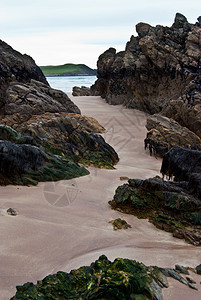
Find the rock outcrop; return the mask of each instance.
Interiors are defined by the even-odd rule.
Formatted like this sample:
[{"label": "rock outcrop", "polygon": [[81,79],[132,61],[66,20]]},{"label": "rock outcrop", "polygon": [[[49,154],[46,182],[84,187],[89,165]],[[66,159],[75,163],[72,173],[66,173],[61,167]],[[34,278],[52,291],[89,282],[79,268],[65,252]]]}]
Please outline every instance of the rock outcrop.
[{"label": "rock outcrop", "polygon": [[0,167],[0,184],[36,184],[40,181],[67,179],[88,174],[88,171],[77,164],[80,163],[101,167],[113,168],[113,166],[118,160],[118,156],[112,147],[106,143],[98,133],[102,133],[104,129],[95,119],[83,116],[81,116],[79,109],[64,92],[51,88],[47,82],[40,68],[36,66],[34,62],[30,57],[22,55],[3,42],[0,42],[0,49],[3,53],[0,57],[0,128],[0,154],[1,158]]},{"label": "rock outcrop", "polygon": [[170,119],[159,114],[155,114],[147,117],[147,122],[146,127],[148,131],[145,141],[144,140],[145,145],[145,149],[148,148],[151,154],[162,156],[164,156],[166,152],[168,152],[171,148],[175,146],[179,146],[184,148],[201,149],[201,139],[194,133],[187,128],[180,125],[179,123],[172,119]]},{"label": "rock outcrop", "polygon": [[164,155],[161,168],[161,172],[164,178],[165,174],[170,179],[174,177],[174,181],[165,181],[159,178],[150,178],[145,180],[135,179],[129,179],[127,184],[124,184],[116,189],[114,197],[109,203],[113,208],[125,213],[133,214],[140,218],[148,218],[156,227],[173,233],[173,236],[184,239],[188,242],[196,246],[201,246],[201,159],[201,151],[181,148],[182,147],[174,147]]},{"label": "rock outcrop", "polygon": [[133,214],[140,218],[147,218],[158,228],[170,232],[172,232],[174,237],[182,238],[196,246],[201,246],[201,232],[200,228],[201,222],[201,201],[188,192],[188,182],[178,182],[180,183],[168,182],[155,178],[144,180],[134,179],[130,179],[127,184],[118,187],[115,193],[113,201],[108,202],[113,208],[125,213]]},{"label": "rock outcrop", "polygon": [[197,288],[186,280],[176,269],[166,268],[159,268],[155,266],[147,266],[134,260],[118,258],[114,260],[114,262],[109,261],[105,255],[102,255],[93,263],[90,266],[82,267],[69,273],[62,272],[60,271],[53,275],[49,275],[35,284],[28,282],[22,286],[17,286],[17,291],[15,295],[11,300],[40,299],[89,299],[93,300],[100,299],[119,299],[123,300],[130,299],[144,299],[163,300],[162,289],[164,288],[168,288],[169,286],[167,278],[171,277],[185,285],[197,289]]},{"label": "rock outcrop", "polygon": [[186,18],[180,14],[176,14],[174,24],[170,27],[165,27],[158,25],[154,27],[144,23],[140,23],[136,25],[137,37],[132,36],[130,42],[127,43],[125,51],[117,53],[115,49],[111,48],[105,52],[100,56],[97,64],[98,68],[98,79],[93,89],[106,99],[109,103],[114,104],[123,103],[131,107],[137,108],[152,113],[157,113],[172,99],[176,99],[183,95],[186,95],[187,90],[191,87],[191,93],[197,98],[200,91],[196,91],[198,84],[192,82],[199,79],[200,71],[200,37],[201,31],[200,22],[194,24],[189,24]]},{"label": "rock outcrop", "polygon": [[40,68],[36,65],[34,61],[31,57],[27,55],[23,55],[1,40],[0,41],[0,114],[3,106],[5,102],[5,93],[7,89],[11,82],[15,82],[28,83],[32,79],[42,82],[48,85],[48,83]]},{"label": "rock outcrop", "polygon": [[175,147],[168,151],[164,156],[161,168],[161,174],[171,177],[170,178],[174,176],[175,181],[184,181],[188,182],[188,190],[192,193],[196,195],[201,200],[201,151],[196,150],[184,149],[179,147]]},{"label": "rock outcrop", "polygon": [[81,87],[76,86],[72,88],[74,89],[73,90],[72,95],[75,96],[91,96],[91,90],[90,88],[85,86],[81,86]]},{"label": "rock outcrop", "polygon": [[[176,121],[182,126],[187,128],[201,138],[201,64],[200,60],[201,54],[201,18],[194,24],[190,24],[183,15],[177,13],[173,24],[170,28],[158,25],[155,27],[145,23],[140,23],[136,25],[137,37],[132,36],[124,51],[117,53],[115,49],[111,48],[106,51],[100,56],[97,64],[98,68],[97,75],[98,79],[92,89],[93,94],[102,96],[109,104],[123,104],[131,108],[136,108],[147,112],[151,114],[161,114]],[[166,135],[166,143],[163,143],[161,136],[165,132],[159,133],[154,126],[148,130],[153,130],[147,137],[148,141],[155,140],[159,137],[158,144],[163,148],[160,154],[164,155],[164,149],[172,143],[172,131]],[[181,138],[176,145],[181,146],[187,142],[185,138],[181,143]],[[182,136],[184,132],[177,127],[176,132]],[[175,126],[174,121],[171,125]]]}]

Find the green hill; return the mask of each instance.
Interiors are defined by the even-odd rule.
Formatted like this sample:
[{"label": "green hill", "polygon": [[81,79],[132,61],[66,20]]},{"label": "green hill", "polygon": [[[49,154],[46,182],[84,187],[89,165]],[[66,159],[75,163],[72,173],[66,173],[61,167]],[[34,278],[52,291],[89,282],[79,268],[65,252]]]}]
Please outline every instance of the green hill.
[{"label": "green hill", "polygon": [[83,64],[77,64],[67,63],[67,64],[55,66],[40,66],[41,69],[46,76],[77,76],[81,75],[86,76],[95,76],[96,74],[96,70],[94,69],[92,69],[87,66]]}]

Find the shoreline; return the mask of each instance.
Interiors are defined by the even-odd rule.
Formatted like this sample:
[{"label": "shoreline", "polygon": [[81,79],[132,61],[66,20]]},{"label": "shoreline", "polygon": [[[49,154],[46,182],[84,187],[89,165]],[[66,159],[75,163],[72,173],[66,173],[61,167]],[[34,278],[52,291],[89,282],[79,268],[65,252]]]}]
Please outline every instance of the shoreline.
[{"label": "shoreline", "polygon": [[[2,300],[15,295],[15,286],[23,284],[28,281],[34,282],[60,270],[68,272],[72,269],[89,264],[104,253],[111,260],[117,257],[124,257],[138,260],[150,265],[155,265],[163,267],[173,267],[176,263],[195,267],[200,263],[200,249],[188,244],[182,240],[176,239],[169,233],[159,230],[146,220],[138,219],[133,216],[120,213],[111,209],[107,201],[112,199],[116,187],[124,182],[120,180],[121,176],[145,179],[159,174],[161,160],[150,157],[148,152],[144,152],[144,146],[146,114],[136,110],[127,109],[120,106],[111,106],[99,97],[73,97],[69,95],[72,100],[78,105],[84,115],[94,117],[106,128],[106,132],[102,135],[118,152],[120,159],[115,170],[98,169],[89,167],[91,174],[86,176],[66,181],[42,183],[35,187],[12,186],[0,187],[1,194],[0,215],[1,228],[5,228],[1,237],[1,268],[2,279],[0,285]],[[176,285],[182,294],[178,297],[178,292],[174,282],[168,290],[168,295],[165,299],[174,299],[174,293],[177,293],[177,299],[185,299],[185,294],[199,300],[199,292],[191,290],[180,284]],[[109,221],[119,217],[124,219],[133,227],[124,231],[114,231]],[[6,210],[9,206],[17,210],[18,215],[14,217],[6,215]],[[63,198],[63,206],[58,206],[54,198],[59,193]]]}]

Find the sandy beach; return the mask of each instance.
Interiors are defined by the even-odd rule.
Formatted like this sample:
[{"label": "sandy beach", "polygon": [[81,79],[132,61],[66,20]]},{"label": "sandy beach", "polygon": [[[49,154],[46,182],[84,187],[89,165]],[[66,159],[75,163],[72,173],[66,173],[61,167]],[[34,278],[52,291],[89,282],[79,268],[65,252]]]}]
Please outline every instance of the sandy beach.
[{"label": "sandy beach", "polygon": [[[106,141],[114,147],[120,158],[115,170],[106,170],[89,167],[90,175],[66,181],[42,183],[35,187],[10,186],[0,187],[0,237],[1,241],[0,250],[0,300],[8,299],[15,294],[15,287],[28,281],[35,282],[44,278],[47,274],[54,273],[60,270],[68,272],[72,269],[89,264],[104,253],[111,260],[120,257],[135,259],[149,265],[156,265],[162,267],[172,267],[176,264],[195,267],[201,262],[200,248],[196,248],[182,240],[173,238],[171,234],[157,229],[146,220],[140,220],[133,216],[125,215],[111,209],[107,202],[113,198],[115,189],[124,182],[119,177],[140,178],[144,179],[160,174],[161,160],[150,157],[148,152],[144,151],[143,141],[146,134],[146,114],[136,110],[125,109],[121,106],[110,106],[102,99],[98,97],[71,97],[81,110],[82,114],[94,117],[106,128],[106,132],[102,134]],[[200,299],[201,277],[197,284],[199,291],[195,291],[170,279],[170,289],[164,290],[164,299]],[[109,221],[119,217],[123,218],[133,227],[127,230],[115,231]],[[6,210],[10,207],[14,208],[19,213],[16,217],[7,215]]]}]

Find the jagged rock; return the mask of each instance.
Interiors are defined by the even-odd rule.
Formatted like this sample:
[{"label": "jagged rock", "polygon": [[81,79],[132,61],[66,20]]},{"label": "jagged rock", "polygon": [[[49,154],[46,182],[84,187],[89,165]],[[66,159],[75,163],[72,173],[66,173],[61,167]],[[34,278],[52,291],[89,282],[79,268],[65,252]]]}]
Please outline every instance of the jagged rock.
[{"label": "jagged rock", "polygon": [[114,226],[113,227],[114,230],[125,229],[131,228],[131,225],[130,225],[124,220],[120,218],[117,219],[113,220],[112,220],[108,223],[110,223]]},{"label": "jagged rock", "polygon": [[175,264],[175,270],[179,272],[180,273],[184,274],[189,275],[189,273],[188,268],[177,264],[176,266]]},{"label": "jagged rock", "polygon": [[201,245],[201,232],[200,228],[201,220],[201,202],[187,192],[188,182],[168,182],[154,178],[145,180],[133,179],[128,180],[128,184],[124,184],[116,189],[113,201],[109,202],[113,209],[116,209],[126,213],[133,214],[140,218],[147,218],[158,228],[170,232],[172,232],[174,237],[182,238],[196,246]]},{"label": "jagged rock", "polygon": [[165,276],[170,277],[171,277],[186,285],[188,285],[187,281],[180,275],[174,270],[170,268],[164,268],[166,269],[160,268],[161,271]]},{"label": "jagged rock", "polygon": [[89,87],[82,86],[80,87],[77,86],[73,87],[73,90],[72,95],[75,96],[91,96],[91,91]]},{"label": "jagged rock", "polygon": [[193,289],[196,290],[198,290],[192,283],[188,282],[188,286]]},{"label": "jagged rock", "polygon": [[27,55],[23,55],[15,50],[7,44],[0,39],[0,54],[1,52],[0,61],[0,111],[5,102],[5,93],[10,83],[16,81],[23,83],[28,83],[32,79],[42,82],[48,85],[48,83],[40,68],[36,65],[34,61],[31,57]]},{"label": "jagged rock", "polygon": [[196,284],[196,281],[194,280],[190,277],[186,277],[187,280],[189,284],[190,283]]},{"label": "jagged rock", "polygon": [[184,180],[188,180],[190,177],[192,173],[201,173],[201,151],[186,149],[185,149],[178,147],[174,147],[164,156],[161,168],[161,173],[164,174],[172,176],[174,175],[176,180],[179,181]]},{"label": "jagged rock", "polygon": [[87,170],[77,165],[78,162],[99,167],[113,168],[113,166],[118,160],[118,156],[114,149],[108,144],[104,140],[98,133],[102,133],[105,129],[94,119],[80,115],[80,110],[69,98],[66,94],[61,91],[51,88],[47,82],[41,70],[35,63],[33,59],[14,50],[4,42],[0,41],[0,48],[1,52],[0,59],[0,154],[1,158],[0,165],[0,184],[35,184],[39,181],[66,179],[88,174]]},{"label": "jagged rock", "polygon": [[145,149],[149,148],[151,154],[153,153],[162,156],[167,152],[173,147],[177,145],[181,147],[196,147],[201,150],[201,139],[194,133],[185,127],[182,127],[180,124],[173,120],[158,114],[154,114],[156,115],[148,116],[147,121],[146,127],[148,131],[147,136],[145,140]]},{"label": "jagged rock", "polygon": [[10,84],[6,92],[4,109],[4,113],[5,117],[0,121],[5,124],[8,119],[11,125],[12,121],[18,124],[23,123],[27,121],[34,115],[42,115],[47,112],[57,113],[59,112],[78,113],[79,115],[80,111],[79,108],[74,104],[64,92],[50,88],[49,86],[43,83],[38,82],[32,79],[30,83],[23,84],[18,82],[14,82]]},{"label": "jagged rock", "polygon": [[134,260],[118,258],[114,260],[114,262],[109,261],[105,255],[103,255],[89,266],[85,266],[67,273],[59,271],[55,274],[46,276],[44,279],[39,281],[35,284],[28,282],[21,286],[16,287],[17,291],[15,295],[11,300],[15,300],[19,299],[23,300],[28,299],[61,299],[89,299],[93,300],[100,299],[104,299],[108,300],[113,299],[117,299],[126,300],[131,299],[136,300],[140,299],[145,300],[163,300],[162,289],[164,288],[168,288],[169,286],[167,278],[171,277],[180,282],[192,288],[196,289],[192,284],[188,282],[174,270],[170,268],[159,268],[155,266],[147,266]]},{"label": "jagged rock", "polygon": [[100,55],[97,65],[98,67],[97,75],[98,79],[95,84],[91,89],[94,94],[101,95],[109,104],[118,104],[122,103],[131,108],[136,108],[152,114],[159,113],[175,120],[182,126],[186,127],[201,138],[201,82],[200,67],[201,29],[200,16],[195,24],[188,23],[186,17],[181,14],[177,13],[172,27],[165,27],[158,25],[155,27],[145,23],[140,23],[135,26],[138,33],[137,37],[132,36],[126,47],[125,51],[117,53],[115,49],[111,48]]}]

